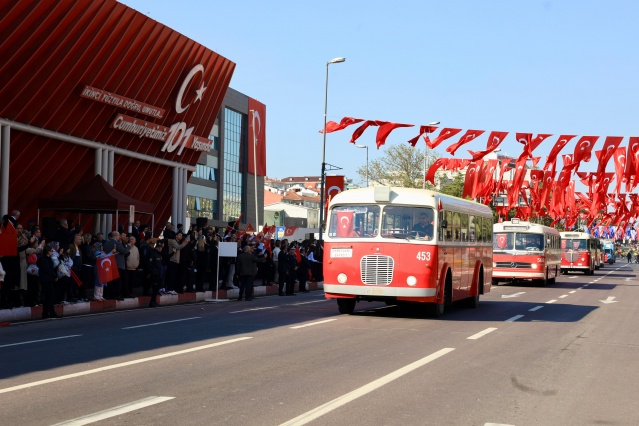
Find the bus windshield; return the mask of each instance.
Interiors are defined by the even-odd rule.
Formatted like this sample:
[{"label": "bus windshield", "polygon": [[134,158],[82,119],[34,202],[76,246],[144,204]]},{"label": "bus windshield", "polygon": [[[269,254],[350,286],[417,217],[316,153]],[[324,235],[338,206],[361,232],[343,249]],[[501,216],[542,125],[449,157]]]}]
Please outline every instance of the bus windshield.
[{"label": "bus windshield", "polygon": [[519,250],[528,251],[540,251],[544,250],[544,240],[543,235],[539,234],[525,233],[513,233],[509,232],[505,233],[495,233],[493,237],[493,250],[496,251]]},{"label": "bus windshield", "polygon": [[585,239],[564,239],[566,240],[562,240],[562,249],[569,250],[586,250],[588,249],[587,242]]},{"label": "bus windshield", "polygon": [[377,236],[380,213],[380,207],[376,205],[350,205],[346,206],[336,206],[331,209],[330,216],[330,227],[327,234],[332,237],[343,238],[371,238]]}]

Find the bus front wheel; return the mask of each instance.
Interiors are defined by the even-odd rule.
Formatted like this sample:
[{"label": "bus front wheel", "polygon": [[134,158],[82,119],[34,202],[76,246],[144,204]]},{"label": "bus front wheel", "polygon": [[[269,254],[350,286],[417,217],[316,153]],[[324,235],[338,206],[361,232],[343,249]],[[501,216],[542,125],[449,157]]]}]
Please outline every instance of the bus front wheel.
[{"label": "bus front wheel", "polygon": [[444,313],[445,309],[445,307],[444,303],[438,304],[440,303],[429,303],[427,306],[427,311],[428,315],[437,318],[441,317]]},{"label": "bus front wheel", "polygon": [[338,311],[339,309],[340,314],[352,314],[354,311],[356,303],[356,299],[352,298],[339,298],[341,299],[337,299]]}]

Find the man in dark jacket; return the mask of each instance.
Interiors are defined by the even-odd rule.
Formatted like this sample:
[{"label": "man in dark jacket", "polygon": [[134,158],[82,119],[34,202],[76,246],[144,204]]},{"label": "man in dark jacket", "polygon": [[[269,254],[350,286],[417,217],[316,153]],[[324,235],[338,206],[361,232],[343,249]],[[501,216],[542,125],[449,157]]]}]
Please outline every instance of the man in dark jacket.
[{"label": "man in dark jacket", "polygon": [[287,281],[288,265],[287,267],[288,259],[288,245],[284,241],[281,246],[281,249],[278,255],[278,271],[279,275],[278,280],[278,292],[279,296],[285,296],[284,290],[284,286]]},{"label": "man in dark jacket", "polygon": [[241,301],[244,294],[245,301],[251,301],[253,298],[253,285],[257,271],[257,263],[266,261],[265,260],[264,256],[258,257],[252,254],[252,246],[247,244],[244,248],[242,253],[237,257],[236,264],[236,273],[238,274],[240,281],[240,285],[238,301]]},{"label": "man in dark jacket", "polygon": [[161,282],[163,269],[162,260],[163,241],[157,241],[154,249],[148,251],[148,256],[146,261],[146,265],[149,275],[149,280],[151,284],[151,299],[149,305],[151,307],[156,307],[160,305],[157,302],[157,297]]},{"label": "man in dark jacket", "polygon": [[287,272],[286,289],[286,295],[291,296],[295,295],[294,290],[295,282],[297,274],[298,265],[295,250],[295,246],[292,245],[288,247],[288,253],[286,257]]}]

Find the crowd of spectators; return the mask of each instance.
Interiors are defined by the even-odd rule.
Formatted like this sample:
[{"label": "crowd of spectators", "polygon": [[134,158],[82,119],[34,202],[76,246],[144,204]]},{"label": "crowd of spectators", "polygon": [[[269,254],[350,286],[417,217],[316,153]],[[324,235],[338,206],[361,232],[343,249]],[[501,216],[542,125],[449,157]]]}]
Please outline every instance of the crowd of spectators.
[{"label": "crowd of spectators", "polygon": [[[206,286],[211,291],[241,288],[239,300],[252,300],[255,281],[264,286],[278,285],[280,296],[295,295],[295,284],[298,283],[300,292],[307,292],[308,280],[322,281],[322,245],[312,239],[300,243],[272,239],[271,235],[249,234],[231,227],[217,228],[209,226],[184,228],[182,224],[175,226],[169,221],[157,238],[152,235],[148,226],[135,222],[128,234],[122,228],[107,235],[86,233],[82,227],[62,218],[52,235],[43,236],[40,227],[31,221],[25,229],[20,223],[20,212],[16,210],[3,217],[3,232],[12,227],[17,235],[17,256],[5,255],[0,258],[0,309],[43,305],[43,318],[56,317],[54,305],[89,301],[118,300],[139,295],[150,296],[149,307],[159,306],[157,295],[203,292]],[[102,262],[106,258],[117,268],[119,277],[102,283],[96,262]],[[219,242],[236,243],[238,257],[218,257]]]}]

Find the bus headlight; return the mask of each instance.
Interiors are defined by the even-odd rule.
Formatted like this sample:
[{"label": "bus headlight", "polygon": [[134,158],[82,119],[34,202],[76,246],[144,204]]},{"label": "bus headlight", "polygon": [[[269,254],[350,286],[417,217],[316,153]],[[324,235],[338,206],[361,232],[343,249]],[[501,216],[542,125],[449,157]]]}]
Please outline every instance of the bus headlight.
[{"label": "bus headlight", "polygon": [[417,278],[414,276],[411,276],[407,277],[406,283],[410,286],[415,286],[417,283]]},{"label": "bus headlight", "polygon": [[341,284],[343,284],[347,282],[347,278],[346,274],[342,273],[340,273],[337,277],[338,282]]},{"label": "bus headlight", "polygon": [[497,267],[496,262],[493,262],[493,268],[496,268]]},{"label": "bus headlight", "polygon": [[533,269],[537,269],[538,267],[538,265],[534,263],[532,265],[531,263],[531,268]]}]

